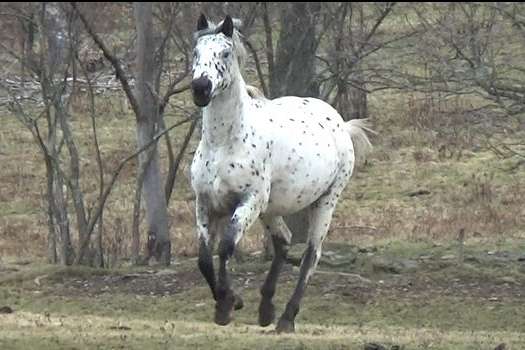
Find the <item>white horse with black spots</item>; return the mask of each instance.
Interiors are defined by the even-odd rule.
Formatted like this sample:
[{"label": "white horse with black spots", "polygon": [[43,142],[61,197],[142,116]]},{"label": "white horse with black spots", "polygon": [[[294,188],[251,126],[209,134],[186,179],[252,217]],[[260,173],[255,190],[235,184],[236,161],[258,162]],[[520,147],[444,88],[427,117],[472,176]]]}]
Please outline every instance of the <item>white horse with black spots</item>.
[{"label": "white horse with black spots", "polygon": [[[292,236],[282,217],[307,208],[309,215],[308,244],[302,259],[298,283],[277,325],[277,332],[293,332],[295,319],[308,282],[320,258],[322,242],[326,236],[335,206],[351,176],[355,162],[354,141],[370,147],[363,122],[359,120],[345,122],[336,110],[323,101],[313,98],[285,97],[268,100],[261,96],[254,96],[252,88],[247,86],[241,74],[245,52],[237,29],[238,23],[228,16],[217,26],[210,24],[202,14],[198,21],[193,59],[193,80],[191,85],[194,103],[202,109],[202,137],[191,166],[191,182],[196,195],[196,218],[199,243],[199,267],[210,287],[216,301],[215,322],[224,326],[231,321],[233,309],[242,308],[242,299],[232,291],[227,265],[236,245],[257,218],[261,219],[273,242],[275,252],[271,267],[261,290],[262,299],[259,308],[259,324],[266,327],[275,319],[273,299],[278,276],[285,259]],[[210,236],[219,234],[219,268],[217,281],[214,272]]]}]

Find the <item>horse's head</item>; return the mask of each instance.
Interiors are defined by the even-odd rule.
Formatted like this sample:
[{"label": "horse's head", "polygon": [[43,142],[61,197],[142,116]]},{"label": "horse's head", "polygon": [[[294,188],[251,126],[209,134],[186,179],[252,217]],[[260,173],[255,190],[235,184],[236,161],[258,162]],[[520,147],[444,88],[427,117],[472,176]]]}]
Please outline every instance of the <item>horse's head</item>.
[{"label": "horse's head", "polygon": [[201,15],[198,20],[196,36],[196,43],[193,54],[193,64],[192,68],[193,78],[191,86],[194,102],[197,106],[202,107],[207,106],[212,99],[230,86],[240,65],[241,55],[239,52],[240,42],[239,34],[236,28],[239,26],[240,22],[232,19],[229,15],[220,23],[216,26],[209,22],[204,15]]}]

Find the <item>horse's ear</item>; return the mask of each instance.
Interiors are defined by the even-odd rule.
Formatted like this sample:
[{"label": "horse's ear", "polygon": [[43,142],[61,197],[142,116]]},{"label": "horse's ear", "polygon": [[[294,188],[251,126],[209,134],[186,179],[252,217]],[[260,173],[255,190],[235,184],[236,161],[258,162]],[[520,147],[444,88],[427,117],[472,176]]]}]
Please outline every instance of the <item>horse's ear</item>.
[{"label": "horse's ear", "polygon": [[233,21],[231,17],[228,14],[222,24],[220,32],[224,33],[227,37],[232,37],[234,29]]},{"label": "horse's ear", "polygon": [[201,13],[200,17],[199,17],[197,25],[197,29],[198,31],[206,29],[208,29],[209,25],[207,20],[204,14]]}]

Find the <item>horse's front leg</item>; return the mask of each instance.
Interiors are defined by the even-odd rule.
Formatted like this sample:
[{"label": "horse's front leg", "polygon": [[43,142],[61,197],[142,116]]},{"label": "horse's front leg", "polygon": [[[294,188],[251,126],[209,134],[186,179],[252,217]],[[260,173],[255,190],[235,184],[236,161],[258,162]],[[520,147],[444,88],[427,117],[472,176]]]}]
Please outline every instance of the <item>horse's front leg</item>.
[{"label": "horse's front leg", "polygon": [[201,195],[197,195],[196,200],[196,210],[197,232],[199,243],[199,250],[198,265],[201,272],[208,284],[215,300],[217,300],[216,289],[216,282],[213,264],[212,249],[210,239],[210,227],[213,220],[210,216],[209,208],[206,199]]},{"label": "horse's front leg", "polygon": [[227,270],[227,264],[233,253],[236,245],[242,237],[244,233],[253,223],[259,215],[260,211],[260,206],[257,198],[250,196],[236,208],[229,222],[226,230],[219,244],[219,264],[218,281],[216,291],[216,301],[215,322],[220,325],[226,325],[231,321],[233,308],[237,309],[242,307],[242,300],[239,296],[235,295],[231,287],[231,282],[229,274]]}]

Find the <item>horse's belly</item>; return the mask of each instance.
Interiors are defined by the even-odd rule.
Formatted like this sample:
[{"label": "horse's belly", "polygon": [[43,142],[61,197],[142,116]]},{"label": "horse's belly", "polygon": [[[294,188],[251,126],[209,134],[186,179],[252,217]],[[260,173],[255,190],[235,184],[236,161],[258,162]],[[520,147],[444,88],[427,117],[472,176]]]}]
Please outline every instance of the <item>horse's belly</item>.
[{"label": "horse's belly", "polygon": [[338,170],[338,166],[332,166],[328,167],[318,167],[305,169],[292,175],[276,179],[272,183],[269,200],[266,213],[270,215],[278,215],[280,216],[292,214],[301,210],[318,200],[331,186],[337,174]]},{"label": "horse's belly", "polygon": [[281,191],[271,192],[269,202],[265,212],[266,215],[275,216],[286,216],[297,212],[303,209],[309,205],[306,200],[298,202],[292,198],[296,198],[295,197]]}]

